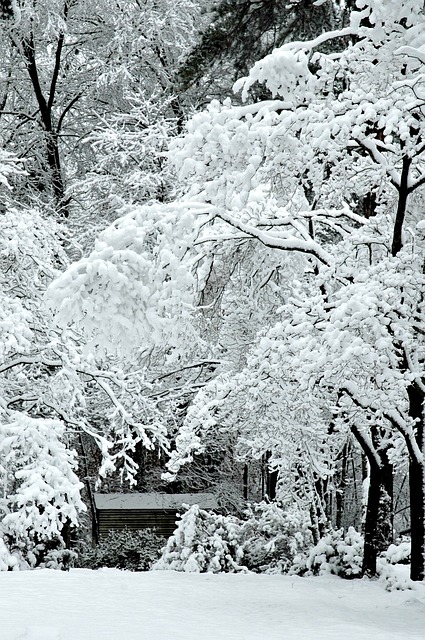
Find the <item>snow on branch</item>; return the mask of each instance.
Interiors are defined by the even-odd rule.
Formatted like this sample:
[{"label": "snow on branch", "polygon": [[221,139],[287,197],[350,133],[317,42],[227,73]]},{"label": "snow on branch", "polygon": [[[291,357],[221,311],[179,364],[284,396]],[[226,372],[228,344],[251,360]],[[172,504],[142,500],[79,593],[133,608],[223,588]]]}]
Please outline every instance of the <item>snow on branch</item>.
[{"label": "snow on branch", "polygon": [[396,169],[392,166],[388,164],[387,160],[383,154],[379,150],[376,142],[370,138],[365,138],[361,140],[356,140],[356,143],[367,151],[375,163],[383,167],[390,178],[392,183],[396,188],[400,188],[400,176]]},{"label": "snow on branch", "polygon": [[425,64],[425,51],[421,49],[412,47],[407,45],[401,47],[394,52],[394,55],[405,55],[409,57],[417,59],[420,63]]},{"label": "snow on branch", "polygon": [[[196,339],[190,323],[195,286],[188,250],[196,233],[196,227],[190,206],[176,202],[171,205],[154,204],[132,209],[101,234],[92,253],[87,257],[74,264],[50,285],[47,294],[49,302],[55,309],[57,322],[62,326],[74,325],[84,332],[93,348],[104,353],[127,352],[134,353],[152,345],[181,346],[182,332],[190,335],[192,342]],[[177,315],[182,321],[176,325],[174,320]]]},{"label": "snow on branch", "polygon": [[332,256],[313,240],[303,240],[292,236],[287,238],[283,238],[261,230],[256,227],[244,223],[236,219],[223,211],[218,211],[213,215],[220,218],[235,228],[258,240],[267,247],[287,251],[294,251],[308,254],[316,258],[325,265],[330,266],[334,263]]},{"label": "snow on branch", "polygon": [[367,410],[381,415],[401,433],[404,438],[409,449],[419,464],[423,464],[423,455],[418,445],[414,436],[414,430],[412,424],[404,419],[398,409],[381,409],[375,402],[370,400],[365,397],[364,391],[359,389],[355,383],[347,380],[339,389],[346,393],[352,400],[355,404]]},{"label": "snow on branch", "polygon": [[249,89],[257,82],[264,83],[274,95],[280,95],[293,105],[294,97],[308,99],[309,95],[314,96],[315,78],[309,69],[309,53],[314,49],[331,40],[352,35],[356,32],[350,26],[339,30],[324,33],[312,40],[304,42],[298,41],[287,43],[276,49],[272,53],[255,63],[248,76],[238,80],[233,87],[234,93],[242,91],[242,100],[247,100]]}]

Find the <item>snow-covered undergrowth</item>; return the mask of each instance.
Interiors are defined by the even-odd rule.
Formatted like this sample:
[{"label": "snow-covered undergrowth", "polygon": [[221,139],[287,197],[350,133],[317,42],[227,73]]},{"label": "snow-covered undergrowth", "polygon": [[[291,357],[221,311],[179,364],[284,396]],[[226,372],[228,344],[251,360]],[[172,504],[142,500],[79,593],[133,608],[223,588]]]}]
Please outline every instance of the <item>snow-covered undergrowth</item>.
[{"label": "snow-covered undergrowth", "polygon": [[329,532],[314,546],[306,515],[296,510],[284,510],[275,504],[259,503],[245,513],[245,519],[215,514],[193,506],[183,514],[173,535],[169,538],[159,561],[153,567],[157,570],[172,570],[188,572],[230,572],[287,573],[302,575],[318,575],[330,573],[347,578],[359,577],[361,573],[363,549],[363,538],[351,527],[345,534],[343,530]]},{"label": "snow-covered undergrowth", "polygon": [[[352,527],[347,530],[330,530],[314,546],[306,520],[300,511],[285,511],[276,505],[263,502],[245,512],[245,519],[221,515],[200,509],[197,505],[190,507],[182,515],[173,534],[168,540],[160,558],[153,566],[153,570],[169,570],[190,573],[277,573],[304,576],[316,576],[330,574],[349,579],[361,577],[364,541],[362,535]],[[412,589],[413,585],[405,565],[410,564],[410,544],[406,539],[399,543],[391,545],[378,561],[378,572],[381,581],[387,591]]]},{"label": "snow-covered undergrowth", "polygon": [[348,531],[344,533],[343,529],[329,532],[321,538],[317,544],[303,555],[296,557],[294,562],[291,568],[291,572],[301,575],[321,575],[327,573],[334,574],[344,578],[355,578],[361,575],[364,541],[362,536],[353,527],[349,527]]},{"label": "snow-covered undergrowth", "polygon": [[81,569],[65,572],[44,570],[0,573],[0,636],[3,640],[198,640],[423,640],[425,625],[425,585],[417,584],[414,591],[385,591],[379,582],[367,580],[344,580],[332,575],[302,578],[295,576],[244,574],[190,574],[167,571],[136,573],[111,569],[95,571]]},{"label": "snow-covered undergrowth", "polygon": [[136,571],[147,571],[158,558],[162,547],[166,539],[158,535],[151,529],[146,529],[135,531],[125,529],[123,530],[111,530],[94,548],[89,544],[84,545],[78,555],[76,566],[82,568],[97,569],[106,567]]},{"label": "snow-covered undergrowth", "polygon": [[231,572],[287,573],[295,557],[311,545],[311,536],[306,517],[297,510],[284,511],[276,505],[263,502],[257,504],[245,513],[245,519],[217,514],[200,509],[197,505],[192,506],[183,514],[173,535],[169,538],[159,561],[153,567],[157,570],[172,570],[188,572],[208,572],[212,573]]}]

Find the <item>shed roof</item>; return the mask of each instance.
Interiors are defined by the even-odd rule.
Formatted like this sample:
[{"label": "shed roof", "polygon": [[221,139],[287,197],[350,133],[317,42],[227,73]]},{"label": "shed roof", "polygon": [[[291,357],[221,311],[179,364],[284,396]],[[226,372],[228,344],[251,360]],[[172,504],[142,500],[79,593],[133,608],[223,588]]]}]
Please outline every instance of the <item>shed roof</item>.
[{"label": "shed roof", "polygon": [[94,497],[97,510],[167,510],[177,510],[181,508],[183,504],[193,505],[198,503],[201,508],[208,509],[214,509],[218,507],[217,498],[211,493],[170,494],[158,493],[118,493],[102,494],[96,493]]}]

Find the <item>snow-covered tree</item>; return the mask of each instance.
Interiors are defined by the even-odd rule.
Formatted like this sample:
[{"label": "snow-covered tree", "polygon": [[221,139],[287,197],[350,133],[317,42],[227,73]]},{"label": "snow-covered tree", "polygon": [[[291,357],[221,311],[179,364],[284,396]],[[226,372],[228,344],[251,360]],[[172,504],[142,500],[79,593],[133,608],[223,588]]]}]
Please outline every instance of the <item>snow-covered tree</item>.
[{"label": "snow-covered tree", "polygon": [[[236,84],[246,99],[253,83],[263,83],[276,98],[234,108],[230,102],[214,103],[193,118],[184,137],[173,150],[182,183],[189,184],[188,201],[203,201],[211,220],[206,232],[209,241],[224,242],[233,229],[238,238],[250,238],[273,250],[302,253],[311,258],[308,278],[281,310],[282,319],[278,346],[282,354],[277,360],[286,373],[289,358],[293,358],[294,383],[327,401],[357,438],[377,473],[379,500],[375,500],[373,520],[378,518],[379,502],[385,502],[383,470],[401,437],[409,453],[412,521],[412,578],[423,579],[424,535],[423,491],[424,480],[422,312],[423,300],[423,235],[420,203],[425,182],[423,160],[423,8],[421,2],[381,3],[371,1],[358,2],[349,25],[341,30],[324,34],[308,42],[288,43],[254,65],[248,77]],[[322,48],[334,39],[346,46],[331,54]],[[197,445],[189,434],[184,441],[192,452]],[[373,573],[373,551],[366,569]],[[200,419],[201,429],[210,422]],[[289,386],[283,391],[292,397]]]},{"label": "snow-covered tree", "polygon": [[84,509],[80,496],[80,483],[75,474],[76,464],[75,453],[65,433],[65,422],[42,418],[43,411],[38,401],[42,398],[43,377],[39,369],[28,375],[26,368],[31,362],[43,360],[40,351],[47,348],[48,332],[48,315],[40,309],[43,293],[48,283],[58,273],[58,267],[66,261],[60,240],[62,234],[53,223],[48,225],[37,211],[23,208],[16,210],[10,203],[8,178],[22,172],[18,162],[8,154],[2,153],[0,165],[1,182],[4,187],[0,228],[0,294],[1,302],[0,325],[0,470],[2,490],[0,512],[0,537],[12,555],[2,568],[18,567],[17,557],[32,566],[45,558],[47,552],[64,543],[63,530],[77,523],[77,513]]},{"label": "snow-covered tree", "polygon": [[[20,198],[40,198],[54,210],[66,217],[70,214],[70,194],[65,190],[76,179],[80,180],[97,163],[87,138],[111,116],[113,121],[117,114],[131,112],[135,98],[150,103],[148,109],[153,108],[160,93],[162,103],[168,97],[168,115],[181,120],[184,114],[174,91],[173,74],[192,43],[197,26],[198,5],[191,0],[164,1],[154,2],[97,0],[93,2],[86,0],[23,0],[11,3],[10,10],[0,15],[1,53],[0,76],[3,88],[0,97],[0,141],[26,160],[29,175],[24,185],[20,183]],[[92,204],[79,200],[82,210]]]},{"label": "snow-covered tree", "polygon": [[69,262],[63,246],[69,240],[63,226],[47,219],[37,210],[14,206],[9,195],[8,177],[22,170],[11,155],[1,153],[2,212],[0,216],[0,441],[0,471],[3,489],[1,507],[0,528],[9,548],[19,549],[31,566],[42,561],[48,547],[64,544],[64,533],[77,522],[77,516],[82,508],[75,450],[81,449],[83,438],[90,438],[100,450],[100,476],[117,467],[124,481],[133,482],[137,467],[133,459],[135,447],[139,444],[150,450],[156,445],[166,448],[168,444],[164,413],[158,406],[158,390],[142,370],[125,371],[114,358],[94,357],[79,332],[59,330],[45,299],[45,292],[50,283]]},{"label": "snow-covered tree", "polygon": [[[182,358],[198,346],[199,327],[210,327],[214,338],[199,351],[222,362],[219,376],[201,389],[182,427],[170,465],[171,472],[203,448],[205,433],[231,427],[238,437],[241,457],[271,450],[270,463],[284,471],[289,447],[292,470],[298,466],[298,482],[305,481],[308,466],[317,465],[309,486],[332,474],[332,454],[351,432],[368,457],[371,469],[364,570],[373,574],[378,544],[372,533],[388,506],[387,471],[407,452],[410,464],[412,556],[412,578],[424,578],[424,475],[423,232],[422,209],[424,177],[424,4],[418,0],[391,1],[359,0],[347,26],[306,41],[288,42],[255,64],[235,88],[246,101],[253,86],[263,85],[272,98],[242,105],[213,102],[189,122],[186,133],[170,150],[180,178],[182,196],[178,203],[138,208],[111,228],[88,259],[77,264],[52,287],[52,295],[59,307],[59,321],[66,326],[70,309],[96,349],[110,350],[126,341],[137,355],[157,353],[176,369],[191,362]],[[267,313],[245,313],[237,288],[243,293],[259,289],[270,302]],[[226,322],[243,345],[243,334],[252,336],[253,350],[246,341],[242,357],[235,357],[230,344],[217,341]],[[284,287],[282,269],[289,257],[295,258]],[[120,313],[111,320],[109,303]],[[253,384],[252,402],[243,403]],[[260,415],[261,432],[254,426]],[[195,317],[196,300],[202,304]]]},{"label": "snow-covered tree", "polygon": [[0,535],[6,540],[11,551],[17,551],[31,566],[35,566],[48,557],[48,552],[65,545],[67,527],[78,525],[78,513],[85,510],[80,494],[82,485],[75,473],[76,465],[76,452],[70,449],[66,442],[65,423],[55,420],[30,418],[22,412],[2,412],[0,435],[0,468],[2,483]]},{"label": "snow-covered tree", "polygon": [[[229,93],[234,82],[242,75],[246,74],[254,63],[286,42],[294,40],[307,40],[325,31],[332,30],[344,22],[345,11],[338,2],[327,1],[319,3],[314,0],[261,0],[223,0],[211,3],[210,18],[202,30],[199,42],[195,44],[179,71],[179,81],[182,87],[190,93],[196,102],[204,104],[214,98],[220,99]],[[264,87],[256,87],[264,94]]]}]

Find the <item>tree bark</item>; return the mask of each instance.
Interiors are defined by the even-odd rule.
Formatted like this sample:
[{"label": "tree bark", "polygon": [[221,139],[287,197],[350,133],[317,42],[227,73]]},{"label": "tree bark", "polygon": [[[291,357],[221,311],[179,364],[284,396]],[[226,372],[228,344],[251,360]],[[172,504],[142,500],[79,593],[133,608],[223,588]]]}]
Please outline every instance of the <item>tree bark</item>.
[{"label": "tree bark", "polygon": [[348,440],[344,445],[341,454],[341,465],[340,472],[336,477],[335,486],[336,484],[335,501],[336,506],[335,525],[338,530],[343,527],[343,518],[345,507],[345,500],[348,481],[348,459],[351,452]]},{"label": "tree bark", "polygon": [[413,581],[420,581],[425,579],[425,538],[424,534],[425,522],[425,504],[424,485],[425,479],[424,466],[415,461],[411,460],[409,467],[410,499],[411,539],[411,567],[410,576]]},{"label": "tree bark", "polygon": [[375,576],[377,572],[377,557],[380,552],[386,550],[393,540],[393,469],[390,463],[385,449],[381,448],[382,435],[376,426],[371,429],[372,441],[368,440],[357,427],[353,426],[352,431],[367,457],[370,469],[368,495],[364,528],[364,553],[362,569],[362,575]]},{"label": "tree bark", "polygon": [[[64,33],[59,34],[55,58],[55,65],[48,98],[44,95],[39,77],[36,59],[34,37],[32,32],[22,40],[19,47],[22,53],[37,102],[41,118],[41,122],[45,139],[45,154],[49,175],[49,179],[55,204],[60,214],[65,217],[69,217],[65,201],[65,193],[59,149],[59,133],[53,122],[53,115],[52,111],[54,102],[58,76],[61,62],[61,56],[64,39]],[[67,3],[64,17],[67,15]]]},{"label": "tree bark", "polygon": [[377,571],[377,558],[380,552],[385,551],[392,542],[393,538],[392,514],[393,496],[392,488],[393,482],[392,467],[387,460],[383,460],[383,464],[379,466],[376,464],[370,464],[369,488],[364,531],[364,554],[362,570],[362,574],[371,577],[376,575]]},{"label": "tree bark", "polygon": [[403,246],[403,240],[402,235],[407,206],[407,202],[409,193],[408,184],[410,169],[412,163],[412,159],[406,156],[403,159],[402,169],[400,179],[400,185],[398,189],[398,202],[394,226],[391,252],[392,256],[396,256]]},{"label": "tree bark", "polygon": [[416,581],[425,580],[425,441],[424,418],[424,395],[421,389],[416,385],[412,384],[408,389],[409,403],[409,413],[410,417],[416,420],[416,433],[415,437],[420,451],[422,454],[422,459],[418,460],[414,455],[410,454],[409,473],[410,512],[411,526],[411,571],[410,576],[412,580]]}]

